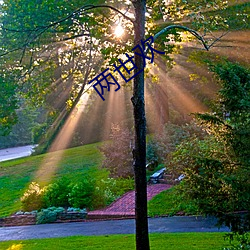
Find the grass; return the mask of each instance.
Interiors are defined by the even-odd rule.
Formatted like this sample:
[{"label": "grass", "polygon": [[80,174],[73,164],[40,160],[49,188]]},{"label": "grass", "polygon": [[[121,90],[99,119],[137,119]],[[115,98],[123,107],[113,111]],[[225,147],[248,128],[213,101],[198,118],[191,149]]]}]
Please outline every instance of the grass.
[{"label": "grass", "polygon": [[[7,216],[21,209],[21,205],[20,198],[31,181],[37,181],[35,177],[34,177],[37,171],[40,167],[47,154],[34,156],[0,163],[0,217]],[[101,171],[98,167],[102,161],[102,156],[97,147],[101,143],[96,143],[70,149],[64,151],[63,156],[57,167],[56,173],[52,176],[52,180],[63,176],[73,181],[80,181],[86,174],[94,176],[98,175],[98,178],[105,177],[108,173],[105,171]],[[50,153],[52,157],[58,153],[54,153]]]},{"label": "grass", "polygon": [[[25,158],[2,162],[0,168],[0,217],[5,217],[21,209],[21,205],[20,198],[28,186],[33,181],[37,181],[34,177],[42,162],[47,155],[43,155],[33,156]],[[59,163],[56,173],[52,177],[52,181],[57,178],[66,177],[66,178],[76,182],[81,180],[84,176],[92,176],[97,179],[101,179],[107,177],[107,171],[101,171],[98,167],[102,161],[102,156],[97,147],[101,143],[96,143],[65,150],[62,159]],[[173,187],[172,189],[163,192],[153,198],[149,203],[149,216],[172,215],[182,210],[187,213],[195,213],[191,205],[191,212],[189,206],[184,202],[179,204],[176,199],[176,194]],[[49,153],[51,157],[56,156],[57,152],[53,153]]]},{"label": "grass", "polygon": [[[108,235],[106,236],[78,236],[63,238],[42,239],[30,240],[0,242],[0,250],[43,250],[52,249],[59,250],[67,249],[73,250],[84,249],[88,250],[93,249],[99,249],[104,250],[117,249],[122,250],[135,249],[135,235]],[[158,234],[150,234],[150,240],[151,250],[196,250],[220,250],[224,247],[228,246],[228,242],[223,240],[224,233],[172,233],[162,234],[156,233]]]},{"label": "grass", "polygon": [[175,186],[171,188],[162,192],[151,199],[148,204],[148,212],[149,216],[154,217],[165,215],[173,215],[179,212],[183,212],[186,214],[191,214],[195,215],[198,214],[198,210],[194,204],[190,203],[189,203],[177,194]]}]

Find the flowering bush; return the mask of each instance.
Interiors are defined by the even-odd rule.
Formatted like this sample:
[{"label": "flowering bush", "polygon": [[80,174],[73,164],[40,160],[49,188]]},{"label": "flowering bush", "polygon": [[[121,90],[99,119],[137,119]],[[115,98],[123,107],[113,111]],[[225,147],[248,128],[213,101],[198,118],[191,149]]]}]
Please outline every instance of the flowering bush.
[{"label": "flowering bush", "polygon": [[28,211],[39,210],[43,205],[43,196],[45,189],[40,187],[38,183],[34,182],[32,182],[29,186],[28,190],[27,190],[21,198],[22,206],[22,207],[24,211]]}]

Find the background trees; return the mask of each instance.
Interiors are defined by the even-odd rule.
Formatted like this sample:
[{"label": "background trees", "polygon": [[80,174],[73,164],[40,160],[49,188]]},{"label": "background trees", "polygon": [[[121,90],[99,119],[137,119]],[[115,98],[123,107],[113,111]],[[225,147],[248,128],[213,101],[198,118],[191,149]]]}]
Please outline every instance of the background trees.
[{"label": "background trees", "polygon": [[[221,85],[214,113],[198,114],[196,116],[199,124],[207,131],[208,135],[202,140],[195,137],[182,143],[177,150],[172,155],[170,163],[170,167],[171,171],[178,174],[185,173],[185,178],[181,186],[181,190],[185,193],[187,198],[192,199],[203,213],[217,216],[221,221],[226,223],[233,231],[242,232],[249,229],[249,210],[250,198],[249,194],[250,188],[249,174],[250,158],[249,146],[250,124],[249,114],[250,108],[249,102],[250,92],[250,74],[249,70],[237,64],[229,62],[210,63],[210,68],[216,75]],[[238,213],[240,211],[246,212],[243,215]]]},{"label": "background trees", "polygon": [[[5,0],[1,6],[1,12],[5,14],[1,16],[1,62],[2,67],[15,72],[13,76],[16,90],[20,93],[20,98],[24,98],[36,106],[43,105],[48,112],[54,112],[58,115],[64,113],[64,118],[60,117],[61,120],[66,120],[69,112],[78,101],[77,96],[81,96],[86,84],[90,80],[102,69],[115,62],[123,54],[131,49],[133,43],[132,39],[133,29],[132,24],[123,15],[118,15],[112,10],[108,8],[92,8],[91,4],[108,4],[123,11],[127,16],[132,18],[134,11],[131,1],[111,3],[107,1],[87,1],[83,9],[81,1],[74,1],[70,3],[63,1],[40,1],[36,2]],[[146,35],[154,35],[163,28],[171,24],[184,22],[188,27],[198,28],[207,35],[211,30],[234,29],[240,29],[248,27],[248,17],[247,13],[248,3],[230,1],[228,7],[225,2],[213,1],[209,3],[205,1],[193,2],[176,1],[169,3],[162,1],[147,1]],[[178,98],[172,90],[172,86],[168,87],[164,75],[160,80],[161,84],[155,88],[155,98],[160,101],[158,105],[159,117],[168,117],[167,104],[170,108],[170,119],[182,119],[187,111],[172,101]],[[158,48],[166,53],[162,65],[157,61],[158,67],[165,72],[167,68],[173,61],[172,53],[176,53],[176,48],[181,47],[175,42],[188,40],[180,32],[172,29],[162,36],[158,37]],[[194,84],[190,84],[188,79],[184,78],[180,82],[188,92],[203,102],[207,102]],[[124,36],[118,39],[112,34],[117,23],[121,23],[125,30]],[[50,131],[43,142],[48,141],[49,137],[61,129],[63,123],[46,126]],[[78,130],[82,141],[89,142],[87,134],[83,139],[82,133],[86,134],[83,128]],[[147,117],[157,112],[148,105]],[[147,125],[151,130],[157,125],[152,122]],[[146,76],[159,74],[151,71]],[[173,81],[179,83],[180,76]],[[150,94],[154,94],[150,86]],[[160,118],[151,117],[155,121]],[[102,139],[100,135],[96,140]],[[55,121],[58,116],[53,116]],[[46,123],[46,118],[42,121]],[[49,145],[43,147],[47,149]]]},{"label": "background trees", "polygon": [[18,104],[16,94],[16,87],[11,80],[8,79],[7,76],[2,75],[0,79],[0,101],[1,99],[0,106],[0,136],[6,135],[7,134],[11,131],[11,127],[17,122],[17,117],[16,110],[18,106]]},{"label": "background trees", "polygon": [[102,167],[108,169],[110,172],[110,176],[114,178],[124,178],[133,177],[134,173],[133,172],[133,160],[131,148],[133,144],[133,138],[130,132],[127,128],[123,128],[117,124],[113,124],[111,128],[110,142],[108,142],[104,145],[100,147],[100,151],[104,154],[105,158],[102,164]]}]

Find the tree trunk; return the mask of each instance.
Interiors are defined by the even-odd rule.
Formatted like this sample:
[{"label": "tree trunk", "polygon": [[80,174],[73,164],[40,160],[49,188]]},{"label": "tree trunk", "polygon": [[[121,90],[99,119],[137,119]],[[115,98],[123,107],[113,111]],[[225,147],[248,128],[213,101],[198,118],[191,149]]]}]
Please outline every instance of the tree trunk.
[{"label": "tree trunk", "polygon": [[[133,151],[134,164],[135,184],[135,205],[136,227],[136,250],[149,250],[148,224],[147,213],[147,192],[146,169],[146,122],[145,113],[144,90],[144,69],[143,58],[140,56],[135,54],[134,57],[137,68],[134,73],[136,73],[141,70],[143,71],[134,78],[134,84],[132,101],[134,110],[135,143]],[[145,32],[145,20],[146,4],[146,0],[137,0],[133,2],[135,9],[135,17],[134,28],[135,34],[134,41],[134,45],[140,44],[141,40],[145,39],[144,38]]]}]

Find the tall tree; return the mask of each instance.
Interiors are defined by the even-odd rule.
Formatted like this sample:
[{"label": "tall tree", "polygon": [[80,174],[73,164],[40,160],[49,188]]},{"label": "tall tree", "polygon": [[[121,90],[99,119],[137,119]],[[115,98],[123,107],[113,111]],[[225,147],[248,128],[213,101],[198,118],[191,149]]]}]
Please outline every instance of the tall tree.
[{"label": "tall tree", "polygon": [[250,71],[238,64],[229,62],[210,63],[210,68],[214,72],[221,85],[221,89],[218,93],[218,98],[211,113],[196,114],[197,121],[208,134],[202,139],[194,138],[184,141],[168,160],[169,167],[174,174],[185,174],[185,177],[180,188],[180,192],[185,194],[186,198],[191,200],[196,203],[202,213],[215,216],[223,223],[225,223],[232,231],[242,233],[249,230],[250,223],[250,183],[249,179],[250,159],[250,151],[249,147],[250,129]]},{"label": "tall tree", "polygon": [[[140,51],[135,50],[134,58],[136,66],[135,73],[142,72],[134,77],[134,81],[133,94],[132,101],[134,109],[135,144],[133,151],[134,165],[135,187],[135,197],[136,233],[136,250],[149,250],[148,224],[147,217],[147,192],[146,169],[146,121],[145,112],[144,89],[144,66],[143,57],[140,56]],[[145,22],[146,4],[146,0],[138,0],[133,2],[135,9],[134,34],[134,45],[140,44],[141,40],[144,40],[145,36]]]}]

